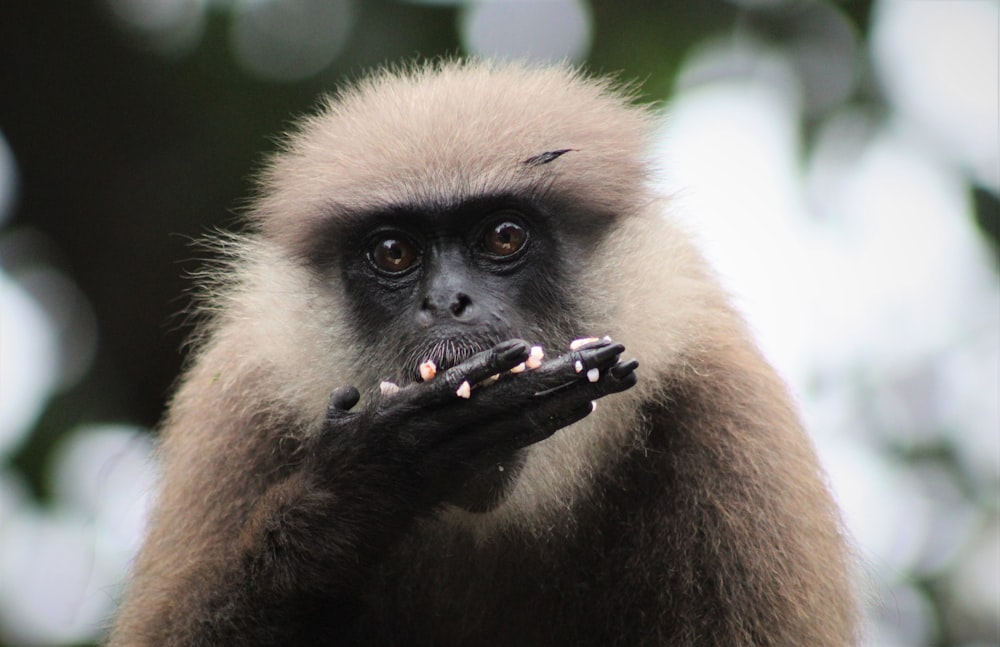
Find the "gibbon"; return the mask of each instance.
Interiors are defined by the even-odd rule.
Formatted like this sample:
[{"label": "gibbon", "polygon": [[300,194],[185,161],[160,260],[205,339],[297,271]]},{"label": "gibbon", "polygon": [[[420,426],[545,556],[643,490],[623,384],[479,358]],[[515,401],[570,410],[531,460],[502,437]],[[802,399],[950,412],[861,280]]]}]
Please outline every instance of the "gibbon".
[{"label": "gibbon", "polygon": [[161,428],[162,488],[112,632],[114,645],[501,645],[838,646],[856,643],[856,619],[850,556],[838,512],[791,399],[689,238],[671,220],[671,202],[652,190],[646,150],[655,116],[614,83],[563,66],[447,61],[378,72],[341,91],[298,125],[263,170],[245,233],[220,239],[225,264],[208,281],[193,352]]}]

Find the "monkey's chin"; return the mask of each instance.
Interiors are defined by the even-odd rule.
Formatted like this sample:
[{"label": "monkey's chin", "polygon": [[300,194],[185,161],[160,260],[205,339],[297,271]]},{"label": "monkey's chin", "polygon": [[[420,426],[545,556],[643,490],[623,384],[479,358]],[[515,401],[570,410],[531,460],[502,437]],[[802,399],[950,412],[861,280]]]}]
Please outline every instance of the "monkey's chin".
[{"label": "monkey's chin", "polygon": [[505,460],[498,460],[489,462],[479,471],[457,492],[448,498],[447,502],[471,512],[478,513],[490,512],[503,502],[522,468],[523,460],[520,451]]}]

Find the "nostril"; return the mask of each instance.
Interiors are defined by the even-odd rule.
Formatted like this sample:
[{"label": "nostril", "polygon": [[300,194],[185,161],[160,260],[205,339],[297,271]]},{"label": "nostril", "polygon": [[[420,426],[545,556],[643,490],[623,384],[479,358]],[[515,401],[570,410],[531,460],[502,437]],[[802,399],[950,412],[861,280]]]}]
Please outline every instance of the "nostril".
[{"label": "nostril", "polygon": [[449,307],[452,314],[456,317],[461,317],[471,305],[471,299],[463,293],[456,294],[454,299]]}]

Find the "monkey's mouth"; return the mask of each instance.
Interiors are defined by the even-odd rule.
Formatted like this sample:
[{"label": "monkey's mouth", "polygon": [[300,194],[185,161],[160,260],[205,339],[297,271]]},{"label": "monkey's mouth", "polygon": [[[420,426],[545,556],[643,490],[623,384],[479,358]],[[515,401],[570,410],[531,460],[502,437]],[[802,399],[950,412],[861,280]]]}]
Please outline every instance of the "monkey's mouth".
[{"label": "monkey's mouth", "polygon": [[429,360],[433,362],[438,372],[444,371],[462,363],[478,353],[487,350],[497,344],[500,340],[491,338],[479,337],[458,337],[434,340],[430,344],[409,352],[404,363],[407,377],[411,379],[420,379],[420,364]]}]

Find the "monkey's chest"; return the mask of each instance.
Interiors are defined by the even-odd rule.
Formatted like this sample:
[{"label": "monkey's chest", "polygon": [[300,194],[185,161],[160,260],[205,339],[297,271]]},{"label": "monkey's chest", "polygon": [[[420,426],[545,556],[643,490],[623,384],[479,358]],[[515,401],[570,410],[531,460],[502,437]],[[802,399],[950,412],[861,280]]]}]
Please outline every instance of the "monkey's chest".
[{"label": "monkey's chest", "polygon": [[577,538],[559,545],[534,545],[527,540],[497,541],[483,547],[464,540],[419,537],[396,552],[372,580],[365,597],[365,609],[359,623],[359,644],[437,644],[611,645],[621,640],[622,591],[629,589],[628,576],[619,569],[609,569],[599,548]]}]

